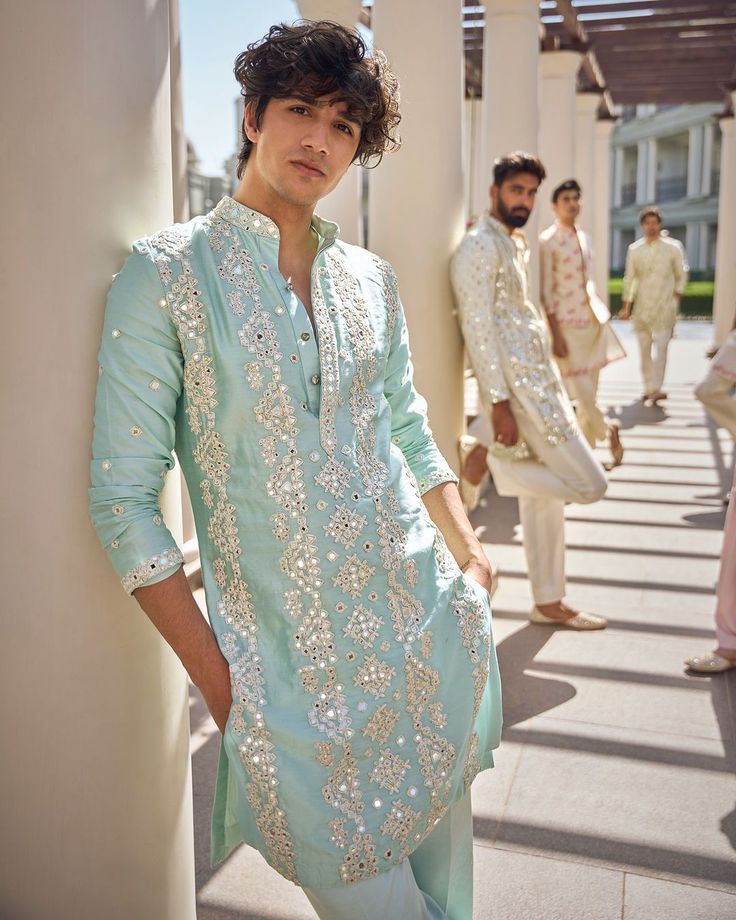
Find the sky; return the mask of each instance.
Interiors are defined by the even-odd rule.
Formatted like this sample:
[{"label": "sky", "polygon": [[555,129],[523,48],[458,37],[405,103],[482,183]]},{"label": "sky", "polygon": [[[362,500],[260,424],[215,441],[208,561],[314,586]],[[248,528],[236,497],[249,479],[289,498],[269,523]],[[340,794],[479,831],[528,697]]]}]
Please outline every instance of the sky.
[{"label": "sky", "polygon": [[185,131],[199,158],[202,172],[208,175],[220,175],[223,171],[223,162],[236,151],[235,101],[240,93],[232,71],[235,58],[249,43],[262,37],[273,23],[292,22],[300,17],[295,0],[180,0],[183,105]]}]

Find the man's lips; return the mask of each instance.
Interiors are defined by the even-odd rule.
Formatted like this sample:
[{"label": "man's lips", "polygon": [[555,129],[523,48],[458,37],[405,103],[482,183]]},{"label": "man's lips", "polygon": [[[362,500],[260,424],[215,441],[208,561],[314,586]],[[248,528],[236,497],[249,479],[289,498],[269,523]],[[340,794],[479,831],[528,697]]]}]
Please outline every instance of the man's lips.
[{"label": "man's lips", "polygon": [[324,171],[314,164],[303,160],[293,160],[292,163],[298,171],[305,175],[316,177],[324,177],[325,175]]}]

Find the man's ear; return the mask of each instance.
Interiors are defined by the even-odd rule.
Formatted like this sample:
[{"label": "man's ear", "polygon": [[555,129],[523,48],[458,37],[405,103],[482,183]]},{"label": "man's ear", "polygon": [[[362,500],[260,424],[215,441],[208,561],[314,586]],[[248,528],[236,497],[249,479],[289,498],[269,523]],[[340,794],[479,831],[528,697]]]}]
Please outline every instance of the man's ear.
[{"label": "man's ear", "polygon": [[256,125],[255,106],[254,102],[249,102],[245,105],[243,119],[243,131],[246,137],[253,143],[257,143],[259,131]]}]

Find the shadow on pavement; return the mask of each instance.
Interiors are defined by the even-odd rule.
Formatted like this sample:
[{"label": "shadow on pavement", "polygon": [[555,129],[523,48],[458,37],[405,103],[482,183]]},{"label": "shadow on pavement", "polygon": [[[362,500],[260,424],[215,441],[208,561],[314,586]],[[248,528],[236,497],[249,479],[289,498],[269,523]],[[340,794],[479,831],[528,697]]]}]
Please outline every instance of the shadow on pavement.
[{"label": "shadow on pavement", "polygon": [[527,668],[536,667],[534,660],[554,632],[550,629],[530,624],[501,641],[497,647],[503,692],[504,725],[506,729],[556,707],[575,696],[577,690],[570,684],[561,680],[542,678],[525,673]]}]

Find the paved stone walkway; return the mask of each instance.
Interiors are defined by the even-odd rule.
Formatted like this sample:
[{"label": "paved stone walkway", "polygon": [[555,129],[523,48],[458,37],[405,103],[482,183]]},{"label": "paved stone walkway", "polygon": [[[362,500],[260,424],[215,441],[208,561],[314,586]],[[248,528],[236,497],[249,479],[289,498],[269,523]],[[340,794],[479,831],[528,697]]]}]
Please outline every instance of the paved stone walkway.
[{"label": "paved stone walkway", "polygon": [[[500,587],[494,598],[495,629],[504,685],[505,729],[496,769],[483,773],[473,786],[476,845],[475,920],[733,920],[736,916],[736,672],[702,679],[683,672],[682,658],[713,647],[712,618],[724,513],[722,502],[732,463],[731,439],[708,423],[691,390],[704,371],[710,327],[699,323],[680,324],[671,348],[667,384],[670,397],[660,409],[642,407],[634,342],[627,327],[619,329],[632,356],[604,371],[602,399],[621,418],[625,463],[611,473],[608,495],[596,505],[567,507],[568,595],[573,603],[611,618],[607,631],[582,635],[527,623],[530,602],[515,502],[490,494],[473,519],[491,559],[501,568]],[[315,916],[301,892],[275,874],[253,850],[243,847],[214,872],[208,866],[209,814],[219,738],[195,693],[191,707],[199,920],[306,920]]]}]

